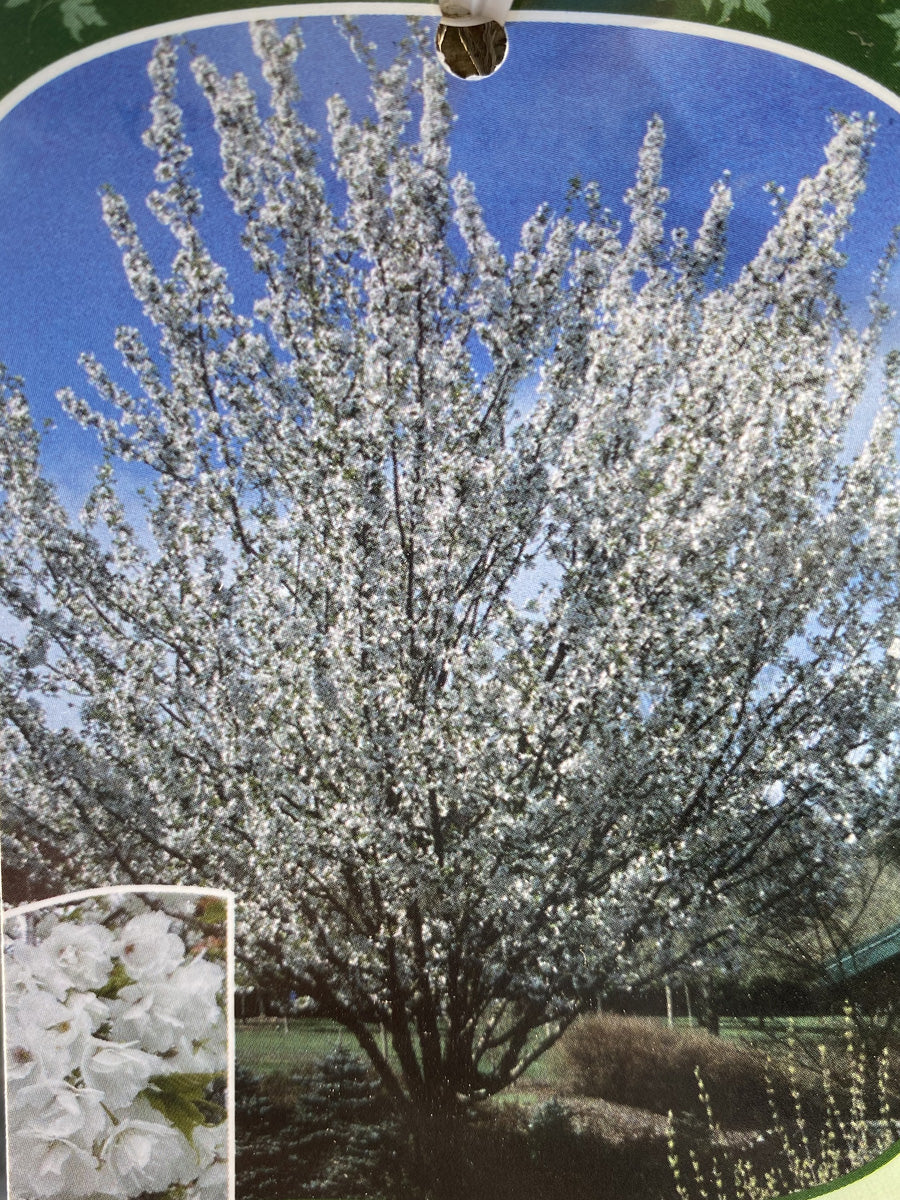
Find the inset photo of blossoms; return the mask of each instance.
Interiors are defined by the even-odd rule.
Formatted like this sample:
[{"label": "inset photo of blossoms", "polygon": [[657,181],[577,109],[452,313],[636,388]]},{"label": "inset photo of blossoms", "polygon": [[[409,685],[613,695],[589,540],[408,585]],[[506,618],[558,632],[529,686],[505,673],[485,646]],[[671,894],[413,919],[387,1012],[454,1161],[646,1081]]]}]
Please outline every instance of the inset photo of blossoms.
[{"label": "inset photo of blossoms", "polygon": [[4,968],[9,1194],[19,1200],[53,1197],[63,1200],[152,1197],[164,1200],[225,1200],[230,1195],[228,1076],[229,1050],[228,992],[230,942],[227,893],[187,890],[123,890],[82,893],[8,911],[4,920]]}]

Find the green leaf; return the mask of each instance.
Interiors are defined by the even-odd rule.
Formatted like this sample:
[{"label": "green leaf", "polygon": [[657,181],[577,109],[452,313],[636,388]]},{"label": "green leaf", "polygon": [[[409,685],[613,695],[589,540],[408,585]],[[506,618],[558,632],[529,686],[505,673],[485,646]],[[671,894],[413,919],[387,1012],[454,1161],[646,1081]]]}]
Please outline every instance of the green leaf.
[{"label": "green leaf", "polygon": [[206,1093],[210,1084],[225,1077],[223,1073],[175,1073],[152,1077],[147,1086],[140,1094],[171,1124],[179,1130],[191,1142],[194,1129],[199,1126],[217,1124],[226,1117],[226,1111],[222,1105],[207,1099]]},{"label": "green leaf", "polygon": [[[96,7],[94,0],[55,0],[63,24],[74,40],[81,41],[83,30],[90,26],[100,27],[107,25],[106,21]],[[5,7],[10,9],[34,2],[34,0],[5,0]],[[38,13],[50,5],[38,5]]]},{"label": "green leaf", "polygon": [[889,13],[879,14],[879,19],[886,23],[895,30],[896,35],[895,52],[900,51],[900,8]]},{"label": "green leaf", "polygon": [[176,1128],[191,1142],[194,1128],[205,1123],[198,1107],[194,1103],[175,1093],[158,1093],[148,1087],[142,1094],[149,1102],[166,1120],[170,1124]]},{"label": "green leaf", "polygon": [[203,1099],[206,1091],[210,1084],[224,1077],[224,1072],[196,1072],[194,1073],[172,1073],[151,1078],[150,1084],[164,1091],[176,1091],[189,1097],[194,1100]]},{"label": "green leaf", "polygon": [[116,959],[106,984],[96,992],[98,997],[105,999],[114,999],[121,989],[135,982],[128,974],[124,966],[120,960]]},{"label": "green leaf", "polygon": [[[737,11],[742,10],[754,15],[764,22],[767,27],[771,25],[771,14],[766,0],[721,0],[722,10],[718,23],[726,24]],[[708,14],[712,6],[712,0],[701,0],[705,10]]]},{"label": "green leaf", "polygon": [[205,897],[198,902],[196,910],[196,917],[203,925],[208,926],[223,925],[227,919],[227,905],[224,899],[214,897]]},{"label": "green leaf", "polygon": [[743,6],[745,10],[759,17],[767,26],[771,26],[771,14],[765,0],[743,0]]},{"label": "green leaf", "polygon": [[60,14],[65,27],[76,41],[80,41],[83,30],[89,26],[103,26],[107,23],[95,6],[92,0],[60,0]]}]

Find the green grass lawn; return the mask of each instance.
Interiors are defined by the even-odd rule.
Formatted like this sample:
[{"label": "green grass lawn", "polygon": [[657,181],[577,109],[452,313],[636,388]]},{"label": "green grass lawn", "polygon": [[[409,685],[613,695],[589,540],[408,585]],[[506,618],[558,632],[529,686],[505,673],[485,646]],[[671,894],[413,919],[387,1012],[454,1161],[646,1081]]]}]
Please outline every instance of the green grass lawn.
[{"label": "green grass lawn", "polygon": [[769,1017],[763,1019],[722,1017],[720,1022],[722,1036],[742,1037],[749,1040],[766,1034],[766,1030],[786,1034],[792,1025],[797,1037],[832,1037],[844,1034],[845,1022],[842,1015],[822,1015],[821,1016]]},{"label": "green grass lawn", "polygon": [[762,1022],[753,1018],[721,1018],[720,1035],[725,1038],[743,1040],[762,1050],[773,1044],[785,1045],[787,1037],[793,1035],[799,1045],[804,1045],[814,1051],[818,1045],[823,1044],[832,1052],[844,1050],[846,1026],[843,1016],[822,1016],[765,1018]]},{"label": "green grass lawn", "polygon": [[[235,1051],[236,1064],[258,1074],[288,1074],[305,1071],[339,1046],[365,1059],[355,1038],[335,1022],[316,1018],[296,1018],[272,1023],[236,1022]],[[522,1078],[522,1083],[551,1085],[556,1076],[556,1057],[552,1049],[531,1065]]]},{"label": "green grass lawn", "polygon": [[[354,1037],[333,1021],[306,1017],[268,1023],[236,1022],[236,1064],[261,1075],[304,1072],[338,1046],[365,1058]],[[721,1034],[724,1038],[745,1040],[764,1048],[775,1032],[786,1037],[788,1022],[785,1018],[767,1018],[763,1027],[753,1018],[725,1018],[721,1022]],[[814,1044],[823,1042],[834,1047],[842,1044],[844,1029],[843,1017],[797,1017],[793,1023],[797,1040]],[[529,1086],[552,1087],[559,1077],[560,1055],[555,1047],[531,1065],[508,1098],[516,1099],[515,1090],[526,1091]],[[675,1024],[686,1027],[686,1021],[680,1020]]]},{"label": "green grass lawn", "polygon": [[353,1053],[362,1055],[355,1038],[334,1022],[313,1018],[300,1018],[268,1024],[244,1022],[236,1022],[235,1051],[236,1064],[258,1074],[289,1073],[305,1070],[336,1048],[343,1047]]}]

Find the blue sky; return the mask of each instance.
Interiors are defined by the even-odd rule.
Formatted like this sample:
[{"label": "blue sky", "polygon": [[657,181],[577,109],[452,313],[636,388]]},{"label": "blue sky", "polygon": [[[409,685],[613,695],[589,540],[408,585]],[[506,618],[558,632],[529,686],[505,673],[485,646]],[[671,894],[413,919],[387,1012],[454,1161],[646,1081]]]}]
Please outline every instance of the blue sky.
[{"label": "blue sky", "polygon": [[[451,100],[458,117],[453,134],[453,165],[472,176],[490,227],[511,251],[522,222],[542,200],[561,208],[570,176],[599,180],[605,201],[621,213],[621,197],[633,177],[636,155],[649,116],[659,112],[667,127],[665,182],[671,191],[670,223],[696,228],[713,182],[725,168],[731,170],[736,202],[731,239],[731,271],[752,255],[773,218],[762,184],[773,178],[792,193],[800,177],[816,170],[830,132],[830,111],[874,111],[880,126],[867,190],[858,212],[843,287],[849,302],[858,307],[890,229],[900,218],[900,117],[871,96],[823,71],[760,50],[683,34],[597,26],[529,23],[511,27],[511,55],[496,77],[476,83],[450,82]],[[151,46],[145,43],[70,70],[19,104],[0,124],[0,359],[25,378],[37,419],[60,416],[55,391],[66,384],[86,392],[76,358],[83,349],[95,352],[112,367],[117,361],[111,343],[116,325],[140,321],[124,280],[117,252],[100,220],[98,187],[109,182],[127,197],[150,249],[163,262],[170,242],[143,207],[143,199],[152,184],[153,155],[140,144],[151,93],[145,70]],[[304,118],[324,131],[325,99],[340,90],[359,114],[365,112],[365,75],[329,17],[303,19],[307,48],[299,60]],[[238,227],[218,187],[218,158],[205,103],[186,70],[182,95],[214,251],[230,269],[239,294],[253,285],[236,249]],[[45,446],[49,467],[77,495],[88,484],[92,439],[63,418]],[[258,81],[246,29],[232,26],[191,34],[190,41],[226,70],[243,69]],[[386,58],[406,29],[400,18],[368,18],[364,24]],[[890,297],[900,304],[900,285],[894,285]],[[323,141],[323,164],[331,159]]]}]

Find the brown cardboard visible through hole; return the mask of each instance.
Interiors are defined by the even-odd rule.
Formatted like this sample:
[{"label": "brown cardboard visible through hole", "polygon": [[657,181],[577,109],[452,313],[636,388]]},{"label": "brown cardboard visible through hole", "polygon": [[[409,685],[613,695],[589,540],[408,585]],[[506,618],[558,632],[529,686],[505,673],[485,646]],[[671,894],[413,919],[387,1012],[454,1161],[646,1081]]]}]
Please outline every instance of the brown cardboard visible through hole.
[{"label": "brown cardboard visible through hole", "polygon": [[438,55],[448,70],[457,77],[465,79],[486,77],[495,72],[504,61],[508,50],[508,39],[504,26],[494,21],[490,21],[483,24],[463,26],[439,24],[436,35],[435,43]]}]

